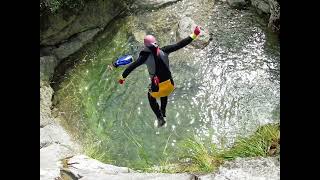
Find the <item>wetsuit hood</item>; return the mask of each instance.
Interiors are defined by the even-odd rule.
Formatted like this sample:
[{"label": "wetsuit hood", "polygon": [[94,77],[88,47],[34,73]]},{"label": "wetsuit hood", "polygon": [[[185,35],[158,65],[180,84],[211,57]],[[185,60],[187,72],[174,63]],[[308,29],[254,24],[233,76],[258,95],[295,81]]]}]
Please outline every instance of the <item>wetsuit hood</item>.
[{"label": "wetsuit hood", "polygon": [[144,38],[144,45],[147,46],[147,47],[156,45],[157,41],[156,43],[156,38],[154,36],[150,35],[146,35]]}]

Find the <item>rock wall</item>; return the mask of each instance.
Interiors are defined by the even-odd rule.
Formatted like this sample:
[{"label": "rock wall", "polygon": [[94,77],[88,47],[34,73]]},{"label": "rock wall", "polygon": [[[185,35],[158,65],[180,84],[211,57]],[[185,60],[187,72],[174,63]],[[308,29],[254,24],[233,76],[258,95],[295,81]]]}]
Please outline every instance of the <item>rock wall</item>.
[{"label": "rock wall", "polygon": [[279,0],[233,0],[227,0],[227,2],[230,6],[230,7],[238,9],[244,9],[248,7],[248,5],[250,5],[256,9],[257,13],[261,15],[265,14],[268,15],[269,19],[268,27],[272,29],[275,32],[279,32],[280,30],[280,5]]},{"label": "rock wall", "polygon": [[[79,8],[70,9],[62,8],[55,13],[49,13],[40,17],[40,63],[41,73],[48,74],[53,73],[56,66],[64,59],[73,54],[92,41],[95,36],[100,32],[115,18],[121,14],[127,13],[131,9],[130,11],[140,10],[144,10],[145,8],[149,8],[153,9],[162,7],[176,2],[180,0],[145,0],[141,1],[129,0],[96,0],[94,1],[85,1],[86,3]],[[46,77],[46,79],[50,80],[50,77]]]},{"label": "rock wall", "polygon": [[94,1],[86,1],[82,8],[78,9],[61,9],[57,12],[48,14],[40,18],[40,45],[44,46],[61,44],[61,43],[66,41],[72,36],[79,33],[84,32],[91,29],[100,28],[104,28],[111,20],[125,9],[125,1],[107,0],[96,0]]},{"label": "rock wall", "polygon": [[136,0],[134,4],[134,7],[137,8],[142,9],[146,8],[150,9],[154,9],[166,6],[177,2],[182,0]]},{"label": "rock wall", "polygon": [[75,155],[81,151],[79,145],[72,141],[72,139],[69,135],[59,124],[59,120],[53,117],[51,113],[51,100],[53,92],[52,88],[48,84],[48,82],[42,81],[40,83],[40,179],[43,180],[49,179],[52,180],[57,177],[59,177],[60,171],[61,166],[60,160],[69,156]]},{"label": "rock wall", "polygon": [[57,64],[57,59],[52,56],[40,57],[40,180],[52,180],[60,175],[60,168],[63,166],[60,162],[61,159],[78,154],[81,150],[79,145],[73,141],[69,134],[59,125],[59,119],[54,117],[51,112],[53,89],[49,86],[49,81],[53,74],[55,65]]}]

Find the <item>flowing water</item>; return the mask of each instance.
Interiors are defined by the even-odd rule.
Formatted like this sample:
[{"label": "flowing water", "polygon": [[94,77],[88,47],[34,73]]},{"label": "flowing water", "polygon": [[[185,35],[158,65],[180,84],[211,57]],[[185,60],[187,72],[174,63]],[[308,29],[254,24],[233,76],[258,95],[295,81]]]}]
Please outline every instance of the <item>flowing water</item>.
[{"label": "flowing water", "polygon": [[[109,25],[93,42],[67,60],[71,62],[77,61],[73,68],[64,75],[61,82],[56,85],[56,92],[54,102],[60,116],[64,119],[63,123],[77,138],[87,138],[98,145],[101,150],[107,153],[114,164],[123,166],[136,167],[145,163],[156,165],[162,160],[175,160],[175,152],[179,150],[179,143],[189,137],[196,136],[203,140],[209,140],[221,147],[231,146],[237,136],[246,136],[255,131],[258,127],[267,123],[279,121],[280,101],[279,102],[280,88],[279,82],[280,62],[279,41],[275,35],[266,29],[266,21],[259,18],[255,12],[251,10],[238,11],[230,8],[226,3],[209,0],[184,0],[164,8],[157,10],[144,11],[118,19]],[[149,82],[147,68],[143,66],[139,67],[128,76],[124,85],[119,85],[116,80],[125,68],[119,68],[111,71],[107,69],[107,65],[120,56],[126,54],[134,54],[135,60],[142,45],[141,39],[145,33],[155,35],[158,39],[160,46],[174,43],[179,39],[176,34],[180,19],[186,16],[190,17],[212,35],[213,40],[204,48],[196,48],[190,45],[170,55],[170,65],[176,86],[174,93],[169,98],[167,109],[167,126],[162,128],[156,128],[154,124],[156,119],[149,105],[147,98],[147,87]]]}]

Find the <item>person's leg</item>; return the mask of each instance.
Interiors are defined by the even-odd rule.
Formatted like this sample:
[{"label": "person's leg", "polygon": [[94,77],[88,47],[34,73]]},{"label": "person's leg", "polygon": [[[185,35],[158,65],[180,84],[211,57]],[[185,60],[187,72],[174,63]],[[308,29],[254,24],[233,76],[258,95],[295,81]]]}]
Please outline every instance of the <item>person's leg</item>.
[{"label": "person's leg", "polygon": [[160,111],[158,103],[157,103],[156,99],[151,96],[149,92],[148,94],[148,98],[150,106],[154,113],[157,117],[158,121],[158,125],[159,127],[163,126],[166,122],[163,117],[161,111]]},{"label": "person's leg", "polygon": [[158,118],[161,117],[161,112],[159,108],[159,106],[155,98],[150,95],[150,93],[148,93],[148,98],[150,106],[154,113]]},{"label": "person's leg", "polygon": [[168,96],[164,97],[162,97],[160,98],[161,102],[161,110],[163,117],[166,117],[166,109],[168,98]]}]

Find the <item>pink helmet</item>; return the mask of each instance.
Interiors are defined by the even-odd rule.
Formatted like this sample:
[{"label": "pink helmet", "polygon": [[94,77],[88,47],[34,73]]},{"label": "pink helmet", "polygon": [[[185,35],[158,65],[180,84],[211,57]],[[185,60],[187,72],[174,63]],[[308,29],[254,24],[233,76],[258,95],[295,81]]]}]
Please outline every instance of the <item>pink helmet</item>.
[{"label": "pink helmet", "polygon": [[146,35],[144,38],[144,44],[145,46],[149,46],[153,44],[154,43],[156,43],[156,40],[154,36],[150,35]]}]

